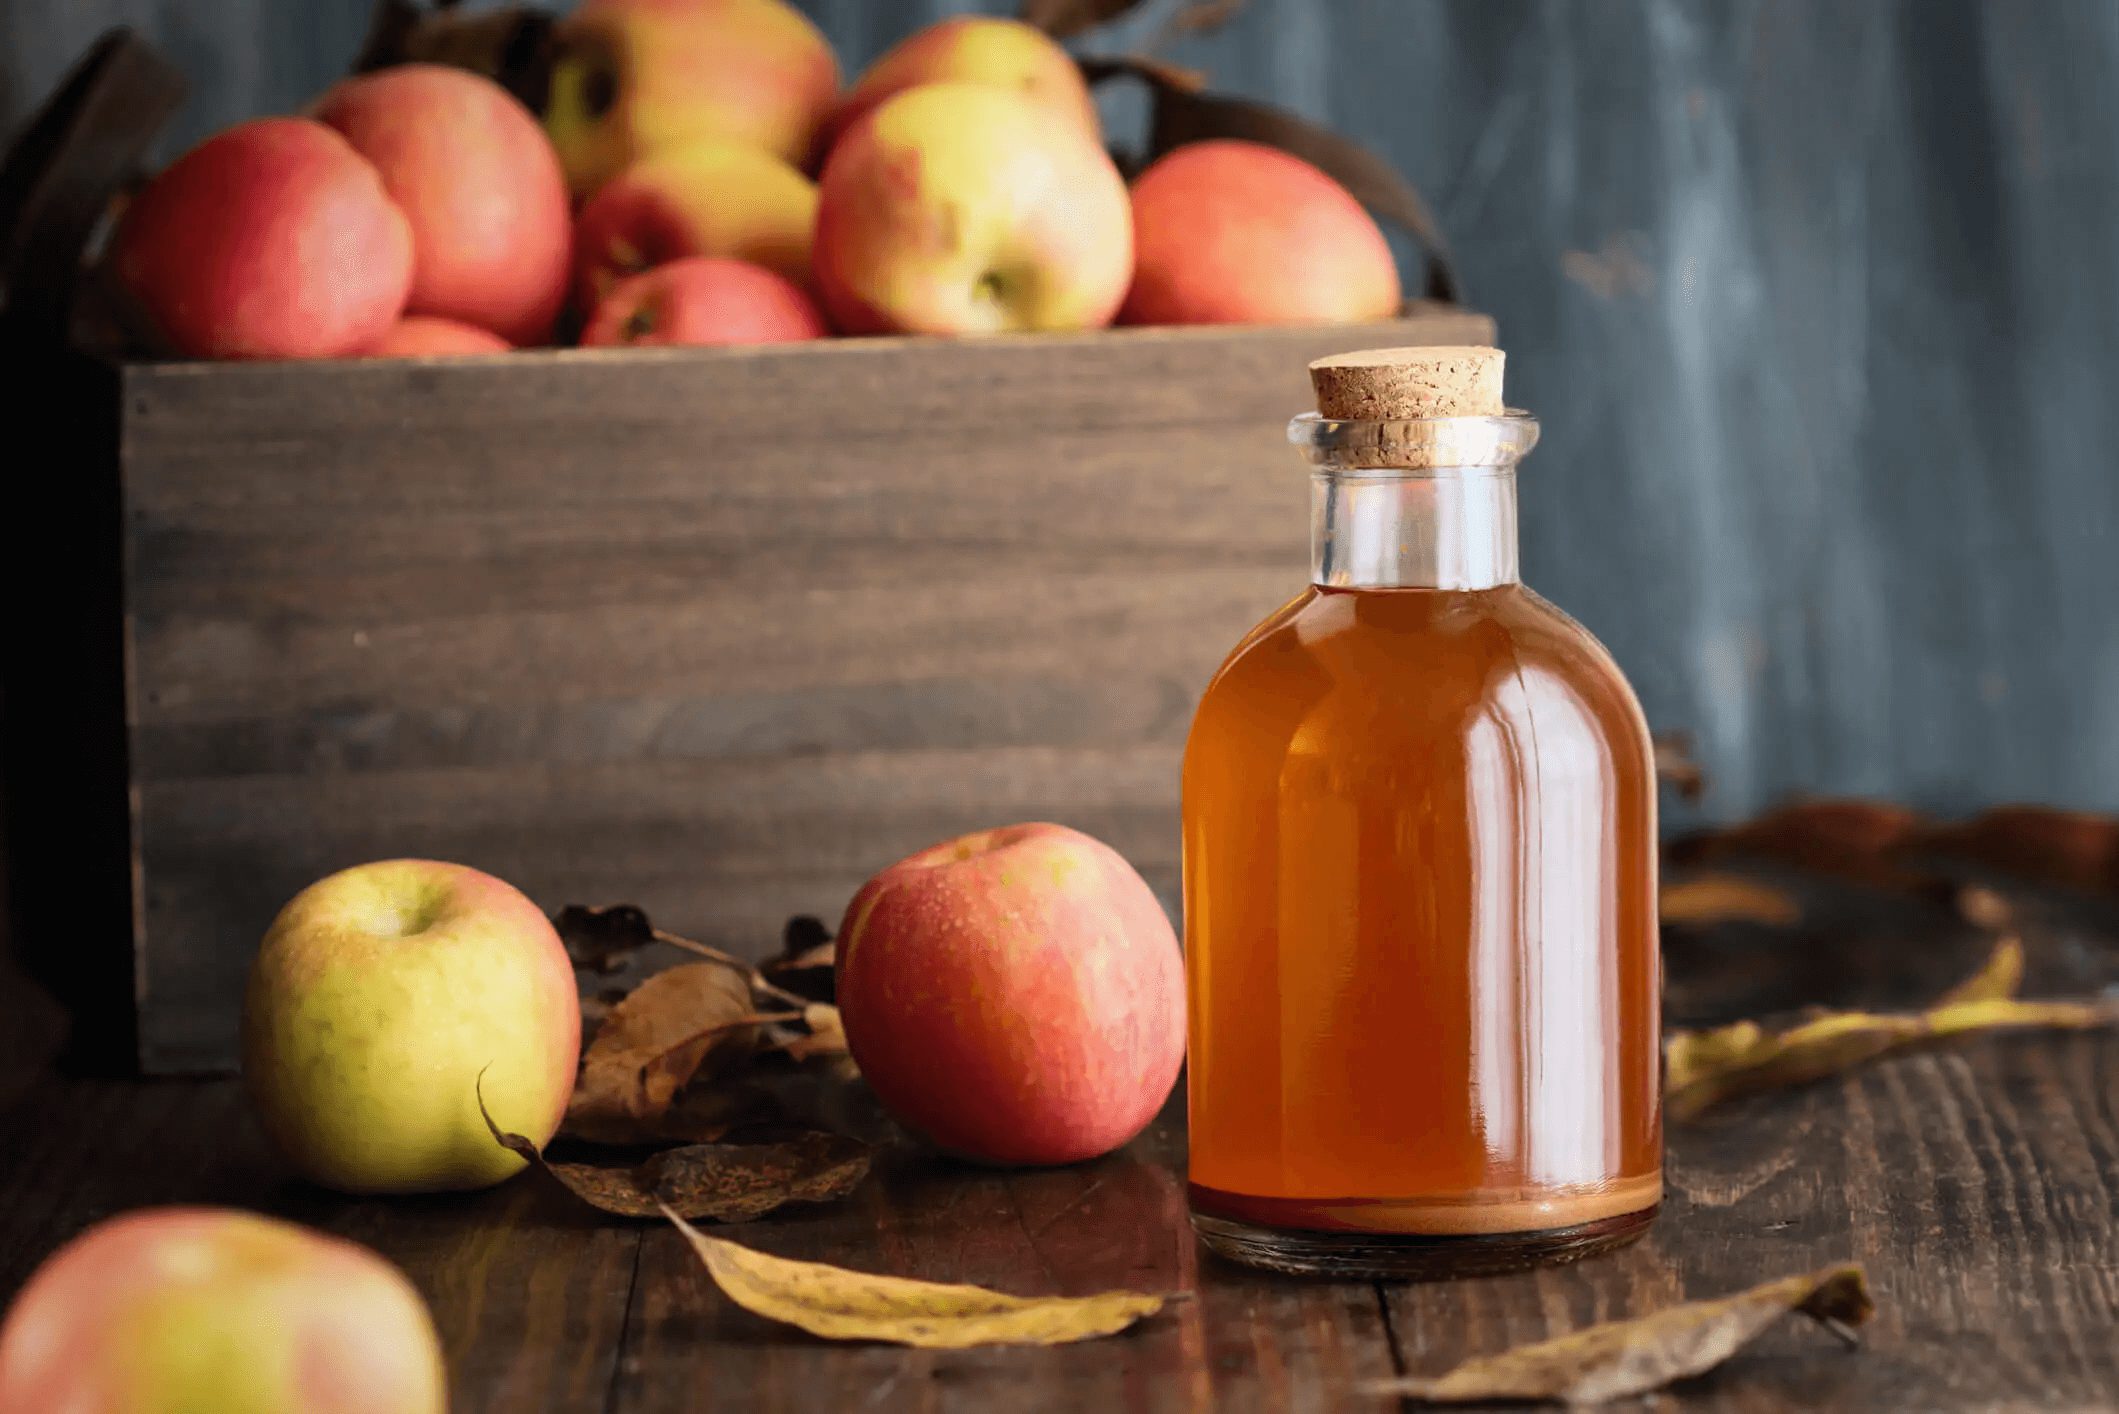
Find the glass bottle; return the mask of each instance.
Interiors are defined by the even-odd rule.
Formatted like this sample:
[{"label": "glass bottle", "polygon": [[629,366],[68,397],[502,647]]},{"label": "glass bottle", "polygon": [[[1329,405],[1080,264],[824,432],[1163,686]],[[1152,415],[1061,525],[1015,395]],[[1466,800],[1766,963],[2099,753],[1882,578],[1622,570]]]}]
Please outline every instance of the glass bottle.
[{"label": "glass bottle", "polygon": [[1661,1201],[1661,1157],[1655,786],[1649,737],[1636,699],[1608,653],[1586,630],[1520,583],[1517,566],[1515,466],[1537,441],[1537,422],[1502,405],[1497,349],[1385,350],[1312,364],[1323,412],[1295,418],[1289,433],[1312,466],[1312,584],[1240,642],[1207,689],[1190,730],[1183,775],[1184,880],[1190,1014],[1190,1197],[1195,1229],[1220,1254],[1277,1270],[1385,1277],[1455,1275],[1585,1256],[1639,1236]]}]

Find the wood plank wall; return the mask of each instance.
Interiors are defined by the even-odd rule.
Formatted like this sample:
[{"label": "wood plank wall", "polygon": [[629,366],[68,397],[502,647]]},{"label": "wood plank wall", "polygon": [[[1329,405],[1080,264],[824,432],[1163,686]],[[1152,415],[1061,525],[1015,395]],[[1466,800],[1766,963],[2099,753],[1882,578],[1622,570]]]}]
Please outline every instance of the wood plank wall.
[{"label": "wood plank wall", "polygon": [[[1714,784],[1705,809],[1726,818],[1794,789],[1875,791],[1946,808],[2015,797],[2119,806],[2119,731],[2106,704],[2119,696],[2119,398],[2119,6],[2104,0],[1805,0],[1700,5],[1682,0],[1256,0],[1224,31],[1168,50],[1234,89],[1278,99],[1369,139],[1434,197],[1477,303],[1497,316],[1513,354],[1512,391],[1548,428],[1524,486],[1527,575],[1605,637],[1639,685],[1654,722],[1696,731]],[[139,23],[199,76],[186,131],[302,101],[344,63],[362,28],[365,0],[13,0],[0,10],[0,121],[19,113],[103,24]],[[806,0],[855,66],[909,26],[962,6],[931,0]],[[1115,43],[1145,41],[1168,3],[1129,23]],[[1114,99],[1114,126],[1138,120],[1137,108]]]}]

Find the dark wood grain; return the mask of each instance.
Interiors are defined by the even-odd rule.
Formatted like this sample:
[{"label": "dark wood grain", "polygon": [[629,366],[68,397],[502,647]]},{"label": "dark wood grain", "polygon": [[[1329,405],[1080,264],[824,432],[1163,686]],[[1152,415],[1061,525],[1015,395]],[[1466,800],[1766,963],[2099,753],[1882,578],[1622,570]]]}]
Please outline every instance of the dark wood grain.
[{"label": "dark wood grain", "polygon": [[635,901],[668,926],[744,952],[767,948],[790,913],[833,915],[874,870],[939,838],[1016,819],[1057,818],[1110,840],[1174,897],[1178,754],[1195,697],[1230,644],[1305,581],[1304,474],[1281,429],[1308,401],[1306,360],[1347,346],[1488,339],[1483,317],[1432,307],[1407,320],[1350,329],[1150,330],[972,341],[862,340],[774,350],[535,354],[497,362],[132,366],[122,388],[130,738],[139,870],[140,1058],[149,1071],[216,1068],[230,1062],[242,969],[275,909],[312,878],[375,857],[428,854],[491,869],[546,903]]},{"label": "dark wood grain", "polygon": [[[271,1211],[368,1243],[405,1267],[430,1302],[445,1341],[458,1408],[656,1414],[683,1409],[1262,1411],[1362,1408],[1365,1382],[1404,1371],[1435,1372],[1471,1355],[1849,1258],[1866,1265],[1880,1310],[1855,1353],[1798,1320],[1785,1322],[1717,1372],[1671,1391],[1675,1404],[1710,1411],[2092,1409],[2119,1401],[2119,1035],[2074,1034],[1983,1039],[1886,1061],[1835,1083],[1741,1102],[1671,1131],[1665,1210],[1645,1242],[1615,1255],[1529,1274],[1420,1286],[1295,1281],[1251,1272],[1201,1254],[1184,1221],[1181,1104],[1119,1155],[1066,1170],[993,1172],[894,1147],[869,1185],[837,1206],[793,1209],[722,1231],[761,1250],[893,1274],[981,1283],[1024,1294],[1126,1287],[1189,1295],[1123,1337],[1071,1347],[934,1352],[829,1343],[754,1318],[722,1299],[672,1230],[605,1219],[533,1176],[480,1195],[408,1200],[344,1199],[292,1182],[261,1143],[234,1083],[45,1081],[0,1110],[0,1294],[10,1293],[56,1244],[109,1213],[152,1202],[217,1202]],[[1806,921],[1793,930],[1672,930],[1667,940],[1673,1019],[1691,1025],[1780,1006],[1776,983],[1800,987],[1797,1000],[1908,1006],[1934,994],[1976,964],[1989,942],[1927,904],[1829,888],[1805,891]],[[2119,939],[2104,904],[2024,898],[2032,992],[2095,990],[2119,979]]]}]

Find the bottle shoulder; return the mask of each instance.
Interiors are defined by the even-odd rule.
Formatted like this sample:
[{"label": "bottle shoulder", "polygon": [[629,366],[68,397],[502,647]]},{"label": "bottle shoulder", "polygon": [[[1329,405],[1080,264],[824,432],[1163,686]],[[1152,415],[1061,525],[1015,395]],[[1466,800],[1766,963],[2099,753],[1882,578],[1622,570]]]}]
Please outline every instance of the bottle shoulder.
[{"label": "bottle shoulder", "polygon": [[1466,733],[1481,719],[1521,720],[1589,731],[1623,754],[1645,758],[1651,749],[1639,703],[1612,656],[1587,628],[1521,584],[1477,591],[1309,589],[1263,621],[1241,640],[1209,684],[1193,727],[1294,741],[1357,736],[1374,741]]}]

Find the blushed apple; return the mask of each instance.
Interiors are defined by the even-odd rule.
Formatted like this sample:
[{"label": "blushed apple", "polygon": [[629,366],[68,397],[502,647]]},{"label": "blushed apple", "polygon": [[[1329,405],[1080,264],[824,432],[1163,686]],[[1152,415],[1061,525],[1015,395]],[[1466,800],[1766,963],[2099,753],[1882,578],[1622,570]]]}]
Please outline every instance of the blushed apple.
[{"label": "blushed apple", "polygon": [[734,143],[709,140],[678,144],[641,159],[603,185],[581,210],[576,227],[576,291],[583,308],[591,308],[619,280],[681,258],[696,256],[727,257],[765,266],[798,283],[807,284],[817,201],[815,184],[792,166],[764,150]]},{"label": "blushed apple", "polygon": [[980,83],[1012,91],[1045,108],[1055,120],[1077,125],[1090,140],[1101,142],[1101,126],[1094,100],[1074,58],[1042,30],[1018,20],[977,15],[951,17],[914,33],[878,58],[843,96],[827,124],[821,143],[826,154],[835,137],[870,109],[898,92],[927,83],[958,81]]},{"label": "blushed apple", "polygon": [[161,1411],[212,1411],[216,1414],[441,1414],[446,1404],[446,1376],[439,1341],[422,1297],[398,1270],[366,1248],[291,1224],[229,1209],[158,1207],[104,1220],[64,1245],[30,1276],[0,1325],[0,1409],[51,1414],[157,1414]]},{"label": "blushed apple", "polygon": [[582,336],[583,347],[630,345],[730,345],[790,342],[823,337],[828,331],[821,314],[805,291],[778,273],[743,261],[696,257],[671,262],[617,283],[595,308]]},{"label": "blushed apple", "polygon": [[818,221],[812,261],[817,286],[833,325],[845,332],[954,334],[1095,328],[1110,322],[1123,297],[1133,267],[1130,210],[1123,179],[1099,143],[1023,97],[986,85],[942,82],[905,90],[871,110],[840,137],[820,179]]},{"label": "blushed apple", "polygon": [[757,146],[793,164],[804,164],[838,93],[838,65],[826,39],[805,16],[782,0],[586,0],[558,29],[545,121],[576,195],[585,197],[640,156],[685,140],[720,139]]},{"label": "blushed apple", "polygon": [[1386,239],[1372,217],[1344,187],[1318,168],[1276,148],[1239,140],[1211,140],[1180,146],[1141,172],[1131,187],[1136,256],[1133,283],[1119,319],[1131,324],[1284,323],[1351,323],[1393,318],[1401,303],[1400,277]]},{"label": "blushed apple", "polygon": [[149,324],[181,355],[203,358],[320,358],[352,354],[380,337],[402,314],[413,279],[413,245],[409,224],[372,166],[334,130],[305,118],[266,118],[236,125],[200,143],[155,178],[128,206],[113,240],[109,263],[117,281]]},{"label": "blushed apple", "polygon": [[395,860],[354,867],[310,885],[272,923],[252,968],[243,1019],[243,1074],[264,1128],[291,1165],[317,1184],[349,1192],[418,1192],[486,1187],[517,1173],[524,1161],[495,1143],[479,1112],[479,1092],[498,1127],[543,1145],[557,1129],[573,1087],[580,1049],[580,1011],[570,960],[551,924],[531,900],[500,879],[463,866],[427,860]]},{"label": "blushed apple", "polygon": [[881,1102],[897,1119],[946,1151],[996,1164],[1063,1164],[1104,1154],[1137,1135],[1167,1099],[1184,1058],[1185,1018],[1181,954],[1170,923],[1146,883],[1115,850],[1078,831],[1051,824],[1026,824],[964,836],[913,855],[872,878],[853,898],[837,937],[836,999],[853,1057]]},{"label": "blushed apple", "polygon": [[516,98],[488,78],[435,64],[407,64],[344,80],[318,101],[313,115],[343,135],[380,172],[385,187],[410,221],[414,246],[414,273],[407,312],[449,318],[492,330],[515,344],[545,341],[566,296],[571,238],[569,197],[557,157],[536,118]]},{"label": "blushed apple", "polygon": [[509,352],[514,347],[490,330],[452,320],[428,316],[406,316],[394,325],[379,339],[360,352],[361,357],[419,357],[477,355]]}]

